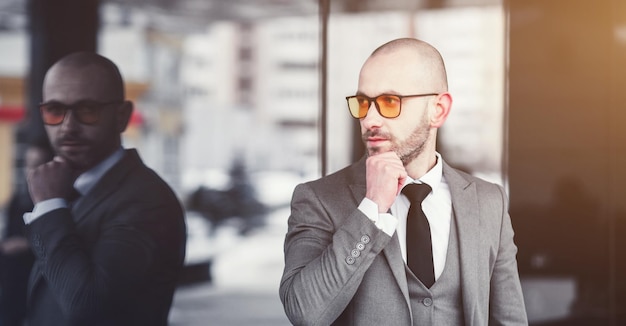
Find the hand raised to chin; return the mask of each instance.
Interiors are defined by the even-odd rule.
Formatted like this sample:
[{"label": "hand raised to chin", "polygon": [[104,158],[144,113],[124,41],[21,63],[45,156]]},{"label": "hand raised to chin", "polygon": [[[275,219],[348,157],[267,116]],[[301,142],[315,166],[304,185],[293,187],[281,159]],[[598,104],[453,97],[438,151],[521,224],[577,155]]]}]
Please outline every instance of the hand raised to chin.
[{"label": "hand raised to chin", "polygon": [[31,198],[35,204],[48,199],[55,198],[61,198],[68,199],[73,192],[73,184],[78,175],[77,171],[71,168],[67,161],[57,155],[53,160],[38,166],[27,171],[27,182]]},{"label": "hand raised to chin", "polygon": [[378,205],[379,213],[387,212],[393,203],[407,176],[407,173],[401,160],[395,152],[391,151],[373,155],[368,157],[366,163],[366,197],[374,202]]}]

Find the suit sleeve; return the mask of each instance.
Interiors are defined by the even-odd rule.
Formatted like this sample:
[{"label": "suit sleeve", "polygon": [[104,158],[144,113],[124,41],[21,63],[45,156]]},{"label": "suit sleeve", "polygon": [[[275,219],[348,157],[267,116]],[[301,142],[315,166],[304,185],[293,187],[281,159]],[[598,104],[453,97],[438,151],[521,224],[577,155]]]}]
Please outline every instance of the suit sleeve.
[{"label": "suit sleeve", "polygon": [[527,317],[525,307],[518,271],[516,258],[517,248],[514,242],[514,232],[512,226],[511,219],[508,213],[508,199],[502,188],[498,186],[503,202],[503,210],[502,214],[503,218],[500,231],[500,239],[498,251],[491,277],[490,303],[489,316],[490,320],[489,325],[528,325]]},{"label": "suit sleeve", "polygon": [[37,258],[37,269],[44,278],[65,316],[74,323],[88,325],[113,313],[118,313],[125,302],[137,297],[137,289],[145,288],[144,286],[156,268],[164,280],[170,279],[179,272],[172,266],[180,266],[183,261],[175,262],[176,258],[172,259],[171,264],[158,264],[172,255],[161,250],[167,246],[159,245],[160,241],[169,241],[178,228],[172,221],[181,216],[180,206],[169,203],[143,203],[129,202],[108,207],[115,218],[91,227],[99,228],[97,239],[83,239],[77,230],[69,209],[65,208],[56,209],[43,215],[28,226],[28,233],[33,251]]},{"label": "suit sleeve", "polygon": [[[380,230],[351,202],[341,202],[341,196],[338,195],[331,199],[340,201],[328,204],[328,194],[323,202],[308,183],[295,187],[284,248],[285,260],[285,267],[280,286],[280,297],[289,320],[295,325],[330,325],[337,319],[348,305],[356,292],[365,273],[376,257],[392,238]],[[329,189],[328,192],[335,193],[335,189]]]}]

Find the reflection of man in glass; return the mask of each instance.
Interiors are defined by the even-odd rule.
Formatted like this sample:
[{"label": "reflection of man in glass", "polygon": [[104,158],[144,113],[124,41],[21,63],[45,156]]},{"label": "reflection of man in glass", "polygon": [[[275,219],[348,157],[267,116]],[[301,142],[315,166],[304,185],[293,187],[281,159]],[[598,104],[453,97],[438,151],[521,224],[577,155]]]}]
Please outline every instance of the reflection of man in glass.
[{"label": "reflection of man in glass", "polygon": [[31,214],[24,214],[29,242],[36,258],[29,284],[29,325],[166,325],[175,287],[183,263],[185,246],[185,228],[182,209],[175,195],[167,184],[144,164],[134,149],[124,149],[121,145],[121,135],[130,120],[133,104],[125,99],[123,80],[114,62],[93,53],[81,52],[68,55],[53,65],[46,74],[43,87],[44,102],[39,106],[46,131],[56,155],[54,159],[28,171],[28,187],[35,206]]},{"label": "reflection of man in glass", "polygon": [[[24,213],[33,210],[33,203],[25,185],[16,189],[8,205],[6,213],[6,225],[4,234],[0,241],[0,326],[22,326],[26,313],[26,293],[28,278],[34,259],[25,235],[25,226],[22,218]],[[31,169],[52,159],[52,154],[47,144],[31,144],[24,153],[24,164],[26,169]]]},{"label": "reflection of man in glass", "polygon": [[[360,72],[357,95],[346,98],[352,116],[359,119],[368,155],[358,162],[330,176],[298,186],[294,191],[285,246],[285,268],[280,287],[280,295],[288,317],[294,324],[345,325],[526,325],[527,321],[517,268],[516,252],[506,196],[503,188],[450,168],[435,149],[437,130],[444,124],[453,101],[447,90],[447,80],[443,61],[438,51],[428,44],[414,39],[397,39],[381,46],[367,59]],[[411,203],[405,193],[416,187],[424,190],[424,201]],[[413,225],[420,215],[425,222],[425,234],[418,237]],[[428,248],[415,251],[420,239],[425,239]],[[423,269],[430,273],[424,277]]]}]

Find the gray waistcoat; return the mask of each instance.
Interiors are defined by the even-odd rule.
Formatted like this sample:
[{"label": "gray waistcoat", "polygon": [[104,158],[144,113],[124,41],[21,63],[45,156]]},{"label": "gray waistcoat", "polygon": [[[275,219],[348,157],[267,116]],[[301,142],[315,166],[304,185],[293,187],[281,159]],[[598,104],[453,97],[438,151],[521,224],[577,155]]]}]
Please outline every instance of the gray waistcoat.
[{"label": "gray waistcoat", "polygon": [[439,278],[430,289],[426,288],[414,275],[406,266],[407,277],[413,321],[413,325],[443,325],[447,326],[464,325],[464,320],[461,294],[459,248],[455,218],[453,217],[451,221],[450,235],[446,261],[443,272]]}]

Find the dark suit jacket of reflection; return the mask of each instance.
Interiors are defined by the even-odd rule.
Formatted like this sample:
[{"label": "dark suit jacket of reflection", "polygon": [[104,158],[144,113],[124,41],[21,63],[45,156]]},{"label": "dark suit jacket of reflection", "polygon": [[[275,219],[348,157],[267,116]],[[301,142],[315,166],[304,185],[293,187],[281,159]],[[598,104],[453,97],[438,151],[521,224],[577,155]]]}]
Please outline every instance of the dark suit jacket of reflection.
[{"label": "dark suit jacket of reflection", "polygon": [[[324,178],[297,186],[294,192],[285,244],[285,268],[280,287],[280,295],[288,317],[296,325],[415,325],[421,322],[412,320],[405,266],[396,233],[391,237],[380,230],[357,208],[366,194],[365,171],[365,158],[357,163]],[[458,232],[463,310],[466,325],[528,325],[516,262],[517,249],[513,241],[513,231],[508,211],[508,200],[502,188],[452,168],[443,161],[443,174],[450,188],[453,213]],[[364,248],[351,264],[346,261],[358,243],[365,243]]]},{"label": "dark suit jacket of reflection", "polygon": [[62,208],[49,212],[27,226],[27,231],[36,259],[29,283],[29,326],[50,325],[166,325],[176,283],[184,261],[186,232],[182,208],[177,198],[168,185],[155,173],[144,165],[136,151],[126,149],[124,157],[107,172],[90,191],[75,202],[71,209]]}]

